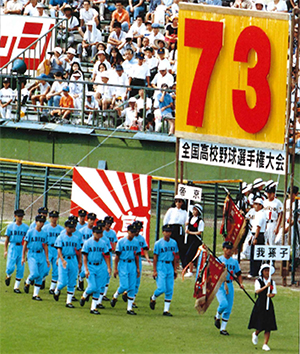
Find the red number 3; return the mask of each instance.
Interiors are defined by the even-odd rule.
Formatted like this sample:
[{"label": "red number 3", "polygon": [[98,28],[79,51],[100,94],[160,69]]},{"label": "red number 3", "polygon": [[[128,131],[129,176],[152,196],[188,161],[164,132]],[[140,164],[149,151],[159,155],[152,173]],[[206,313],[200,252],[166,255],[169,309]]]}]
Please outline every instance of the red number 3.
[{"label": "red number 3", "polygon": [[253,87],[256,93],[256,105],[252,108],[249,107],[246,100],[246,92],[243,90],[233,90],[232,95],[233,110],[234,112],[235,118],[240,127],[247,132],[253,134],[259,132],[266,124],[270,113],[271,103],[271,94],[267,77],[270,71],[271,53],[271,48],[269,39],[262,29],[254,26],[251,26],[244,29],[241,33],[236,43],[234,55],[234,61],[244,62],[248,61],[249,50],[254,49],[257,55],[257,62],[254,68],[248,68],[248,86]]},{"label": "red number 3", "polygon": [[[245,90],[233,90],[232,97],[233,111],[237,122],[242,129],[247,132],[253,134],[259,132],[266,124],[270,113],[271,105],[271,94],[269,85],[267,78],[270,70],[271,56],[271,48],[269,39],[262,29],[255,26],[249,26],[242,31],[237,40],[234,52],[234,61],[244,62],[248,62],[248,56],[251,49],[255,50],[257,57],[257,62],[254,68],[248,68],[248,86],[253,87],[256,93],[256,105],[251,109],[247,103]],[[190,47],[203,48],[196,71],[191,91],[187,120],[187,124],[193,126],[202,127],[203,123],[204,111],[207,91],[211,75],[216,61],[222,47],[223,33],[223,23],[221,22],[185,19],[185,45]],[[196,37],[195,33],[199,33]]]}]

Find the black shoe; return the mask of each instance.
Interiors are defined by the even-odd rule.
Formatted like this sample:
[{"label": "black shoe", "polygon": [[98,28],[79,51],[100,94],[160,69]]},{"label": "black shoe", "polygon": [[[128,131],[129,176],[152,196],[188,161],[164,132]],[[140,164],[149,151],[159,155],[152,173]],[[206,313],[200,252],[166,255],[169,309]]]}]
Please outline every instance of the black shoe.
[{"label": "black shoe", "polygon": [[84,291],[84,281],[79,281],[77,288],[78,291]]},{"label": "black shoe", "polygon": [[38,296],[34,296],[33,295],[32,300],[38,301],[42,301],[42,299]]},{"label": "black shoe", "polygon": [[96,315],[100,315],[100,312],[98,310],[94,309],[95,310],[90,310],[90,313]]},{"label": "black shoe", "polygon": [[33,279],[30,283],[31,287],[32,286],[34,285],[34,281]]},{"label": "black shoe", "polygon": [[138,315],[132,310],[127,310],[127,314],[130,315]]},{"label": "black shoe", "polygon": [[138,307],[134,302],[132,305],[132,308],[138,308]]},{"label": "black shoe", "polygon": [[83,307],[85,303],[86,299],[82,296],[80,300],[80,306],[82,306]]},{"label": "black shoe", "polygon": [[56,296],[55,291],[53,295],[53,296],[55,300],[55,301],[59,301],[60,291],[59,292]]},{"label": "black shoe", "polygon": [[220,323],[220,319],[217,319],[215,315],[214,320],[215,318],[215,323],[214,323],[216,328],[219,329],[220,329],[221,324]]},{"label": "black shoe", "polygon": [[67,303],[66,306],[68,308],[75,308],[75,306],[71,303]]},{"label": "black shoe", "polygon": [[49,289],[49,294],[54,295],[54,290],[53,289]]},{"label": "black shoe", "polygon": [[9,286],[10,285],[11,277],[6,277],[5,282],[6,286]]},{"label": "black shoe", "polygon": [[85,301],[88,302],[89,302],[90,296],[90,294],[88,294]]},{"label": "black shoe", "polygon": [[173,316],[170,312],[166,311],[164,313],[163,311],[163,316],[173,317],[171,316]]},{"label": "black shoe", "polygon": [[150,298],[150,307],[153,311],[155,309],[156,301],[151,299],[153,298],[151,296]]},{"label": "black shoe", "polygon": [[115,307],[116,304],[118,300],[117,299],[113,297],[110,302],[111,306],[114,307]]},{"label": "black shoe", "polygon": [[222,335],[229,336],[229,333],[225,330],[221,330],[220,333]]},{"label": "black shoe", "polygon": [[18,289],[14,289],[14,293],[21,294],[21,291]]},{"label": "black shoe", "polygon": [[26,284],[25,282],[24,287],[24,291],[27,295],[29,292],[29,290],[30,284]]},{"label": "black shoe", "polygon": [[44,279],[40,288],[41,290],[45,289],[45,285],[46,283]]},{"label": "black shoe", "polygon": [[107,296],[103,296],[102,300],[105,301],[110,301],[108,297]]},{"label": "black shoe", "polygon": [[97,307],[99,309],[106,309],[104,308],[106,307],[101,304],[97,304],[96,308]]},{"label": "black shoe", "polygon": [[124,302],[127,302],[128,298],[127,296],[127,292],[125,292],[122,294],[122,298]]},{"label": "black shoe", "polygon": [[77,302],[78,302],[78,300],[74,295],[72,298],[72,301]]}]

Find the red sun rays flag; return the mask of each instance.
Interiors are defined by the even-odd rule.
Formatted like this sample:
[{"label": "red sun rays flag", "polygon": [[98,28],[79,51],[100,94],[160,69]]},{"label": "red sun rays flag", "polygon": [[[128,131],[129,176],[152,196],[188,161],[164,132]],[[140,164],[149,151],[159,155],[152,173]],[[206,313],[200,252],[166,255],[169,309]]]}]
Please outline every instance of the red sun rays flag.
[{"label": "red sun rays flag", "polygon": [[219,262],[216,259],[213,255],[208,253],[206,246],[204,244],[199,247],[195,258],[199,256],[197,267],[196,278],[194,289],[194,297],[196,298],[195,307],[199,314],[205,313],[211,303],[222,283],[225,281],[227,272],[223,265]]},{"label": "red sun rays flag", "polygon": [[82,209],[96,214],[98,219],[103,219],[106,215],[113,216],[114,220],[112,227],[116,232],[119,239],[127,235],[127,226],[136,220],[143,221],[143,229],[141,233],[145,238],[149,246],[150,215],[151,211],[151,176],[145,175],[103,170],[83,167],[78,167],[73,169],[73,176],[71,202],[71,213],[78,216],[78,210]]},{"label": "red sun rays flag", "polygon": [[228,194],[225,199],[224,203],[222,224],[221,227],[220,232],[224,237],[226,241],[231,241],[233,244],[233,251],[237,248],[239,243],[247,230],[247,223],[246,219],[235,204],[229,194]]}]

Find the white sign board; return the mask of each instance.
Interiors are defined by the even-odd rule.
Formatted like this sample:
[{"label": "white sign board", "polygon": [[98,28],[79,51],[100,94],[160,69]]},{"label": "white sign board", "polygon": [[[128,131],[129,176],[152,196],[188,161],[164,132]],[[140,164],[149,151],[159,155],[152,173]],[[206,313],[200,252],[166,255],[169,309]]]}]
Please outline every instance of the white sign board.
[{"label": "white sign board", "polygon": [[285,175],[285,152],[278,150],[264,149],[244,147],[222,144],[209,142],[191,141],[193,140],[180,139],[179,156],[179,160],[181,161],[217,166],[246,170]]},{"label": "white sign board", "polygon": [[290,246],[283,246],[263,245],[255,245],[254,250],[254,260],[268,260],[289,261],[290,257]]},{"label": "white sign board", "polygon": [[202,193],[202,189],[198,187],[190,186],[182,184],[179,184],[178,187],[178,193],[176,194],[180,195],[183,199],[192,200],[197,202],[201,202]]}]

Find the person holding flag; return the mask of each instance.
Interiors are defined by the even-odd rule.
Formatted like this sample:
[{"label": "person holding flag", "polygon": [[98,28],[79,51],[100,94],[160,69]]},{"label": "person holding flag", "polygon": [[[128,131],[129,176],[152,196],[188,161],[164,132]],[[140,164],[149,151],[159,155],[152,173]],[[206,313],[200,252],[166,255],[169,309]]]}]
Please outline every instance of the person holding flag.
[{"label": "person holding flag", "polygon": [[[271,331],[277,330],[277,326],[275,316],[274,307],[271,299],[277,294],[275,280],[271,280],[271,275],[275,272],[275,268],[267,264],[263,264],[259,271],[259,277],[255,281],[255,293],[259,296],[253,308],[249,322],[248,329],[256,329],[256,331],[252,333],[252,343],[257,346],[258,342],[258,336],[260,332],[264,331],[264,343],[261,350],[269,351],[270,349],[268,343],[270,336]],[[266,306],[269,298],[269,306]]]},{"label": "person holding flag", "polygon": [[232,258],[233,250],[233,243],[229,241],[225,241],[222,246],[223,248],[223,255],[218,260],[224,264],[228,271],[227,273],[226,280],[223,282],[216,295],[219,305],[215,318],[215,326],[220,330],[220,334],[223,335],[228,336],[229,334],[226,329],[227,324],[232,310],[234,295],[233,279],[236,275],[241,289],[243,289],[242,279],[241,272],[239,264],[237,260]]}]

